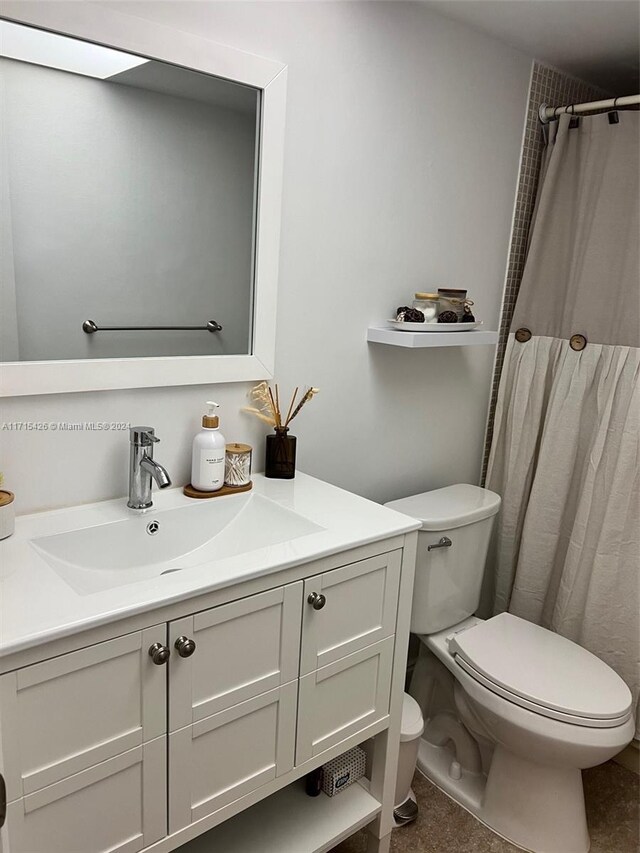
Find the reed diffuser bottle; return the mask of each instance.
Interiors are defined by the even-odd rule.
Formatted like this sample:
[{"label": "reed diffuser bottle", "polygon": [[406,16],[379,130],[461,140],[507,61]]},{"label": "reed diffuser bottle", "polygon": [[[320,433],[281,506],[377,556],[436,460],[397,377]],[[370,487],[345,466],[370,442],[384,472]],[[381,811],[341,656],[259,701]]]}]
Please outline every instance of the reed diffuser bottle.
[{"label": "reed diffuser bottle", "polygon": [[274,434],[267,435],[266,440],[265,473],[265,477],[270,478],[291,479],[295,477],[296,445],[297,441],[296,436],[288,435],[289,427],[274,427]]},{"label": "reed diffuser bottle", "polygon": [[294,479],[295,472],[297,437],[289,434],[289,424],[299,413],[305,404],[318,392],[317,388],[310,387],[304,392],[296,405],[299,387],[294,390],[286,415],[283,420],[280,406],[279,389],[276,383],[274,392],[266,382],[262,382],[249,392],[254,405],[244,409],[273,427],[275,433],[266,436],[265,478]]}]

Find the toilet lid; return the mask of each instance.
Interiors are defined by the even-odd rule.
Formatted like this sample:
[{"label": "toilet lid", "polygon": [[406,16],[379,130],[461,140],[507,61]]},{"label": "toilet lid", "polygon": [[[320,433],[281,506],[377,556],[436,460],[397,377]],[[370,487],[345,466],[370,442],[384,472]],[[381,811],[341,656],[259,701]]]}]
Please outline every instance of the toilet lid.
[{"label": "toilet lid", "polygon": [[546,716],[586,726],[611,727],[624,723],[630,716],[632,699],[630,691],[625,683],[608,665],[585,649],[553,632],[508,613],[503,613],[452,636],[449,640],[449,651],[464,670],[491,690],[515,703]]},{"label": "toilet lid", "polygon": [[450,530],[492,517],[498,512],[501,500],[500,496],[486,489],[471,484],[456,484],[450,486],[415,495],[386,503],[385,506],[420,520],[424,531]]}]

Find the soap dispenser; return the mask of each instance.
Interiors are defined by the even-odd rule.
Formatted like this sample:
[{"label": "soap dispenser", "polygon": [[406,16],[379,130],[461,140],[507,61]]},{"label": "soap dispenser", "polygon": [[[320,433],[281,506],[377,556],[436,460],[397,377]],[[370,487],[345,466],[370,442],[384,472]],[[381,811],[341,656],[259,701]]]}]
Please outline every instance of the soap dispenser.
[{"label": "soap dispenser", "polygon": [[202,428],[194,438],[192,450],[192,463],[191,484],[196,490],[210,492],[219,490],[224,484],[226,440],[219,429],[219,420],[213,411],[220,406],[214,401],[207,401],[208,412],[202,417]]}]

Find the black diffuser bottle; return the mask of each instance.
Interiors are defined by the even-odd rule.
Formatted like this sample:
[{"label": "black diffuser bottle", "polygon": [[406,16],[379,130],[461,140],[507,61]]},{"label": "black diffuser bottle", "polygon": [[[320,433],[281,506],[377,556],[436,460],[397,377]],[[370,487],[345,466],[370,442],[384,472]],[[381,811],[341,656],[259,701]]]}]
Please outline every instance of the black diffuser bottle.
[{"label": "black diffuser bottle", "polygon": [[266,436],[265,478],[293,479],[295,475],[296,445],[296,437],[288,435],[288,427],[275,427],[275,433]]}]

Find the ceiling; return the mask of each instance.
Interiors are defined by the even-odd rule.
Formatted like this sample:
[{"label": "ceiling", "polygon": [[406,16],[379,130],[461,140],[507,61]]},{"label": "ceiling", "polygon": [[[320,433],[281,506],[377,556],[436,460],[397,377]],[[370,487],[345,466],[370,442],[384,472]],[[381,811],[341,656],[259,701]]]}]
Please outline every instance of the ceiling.
[{"label": "ceiling", "polygon": [[424,4],[450,18],[466,24],[514,47],[543,62],[589,82],[617,95],[635,94],[639,91],[640,43],[640,3],[635,0],[423,0]]}]

